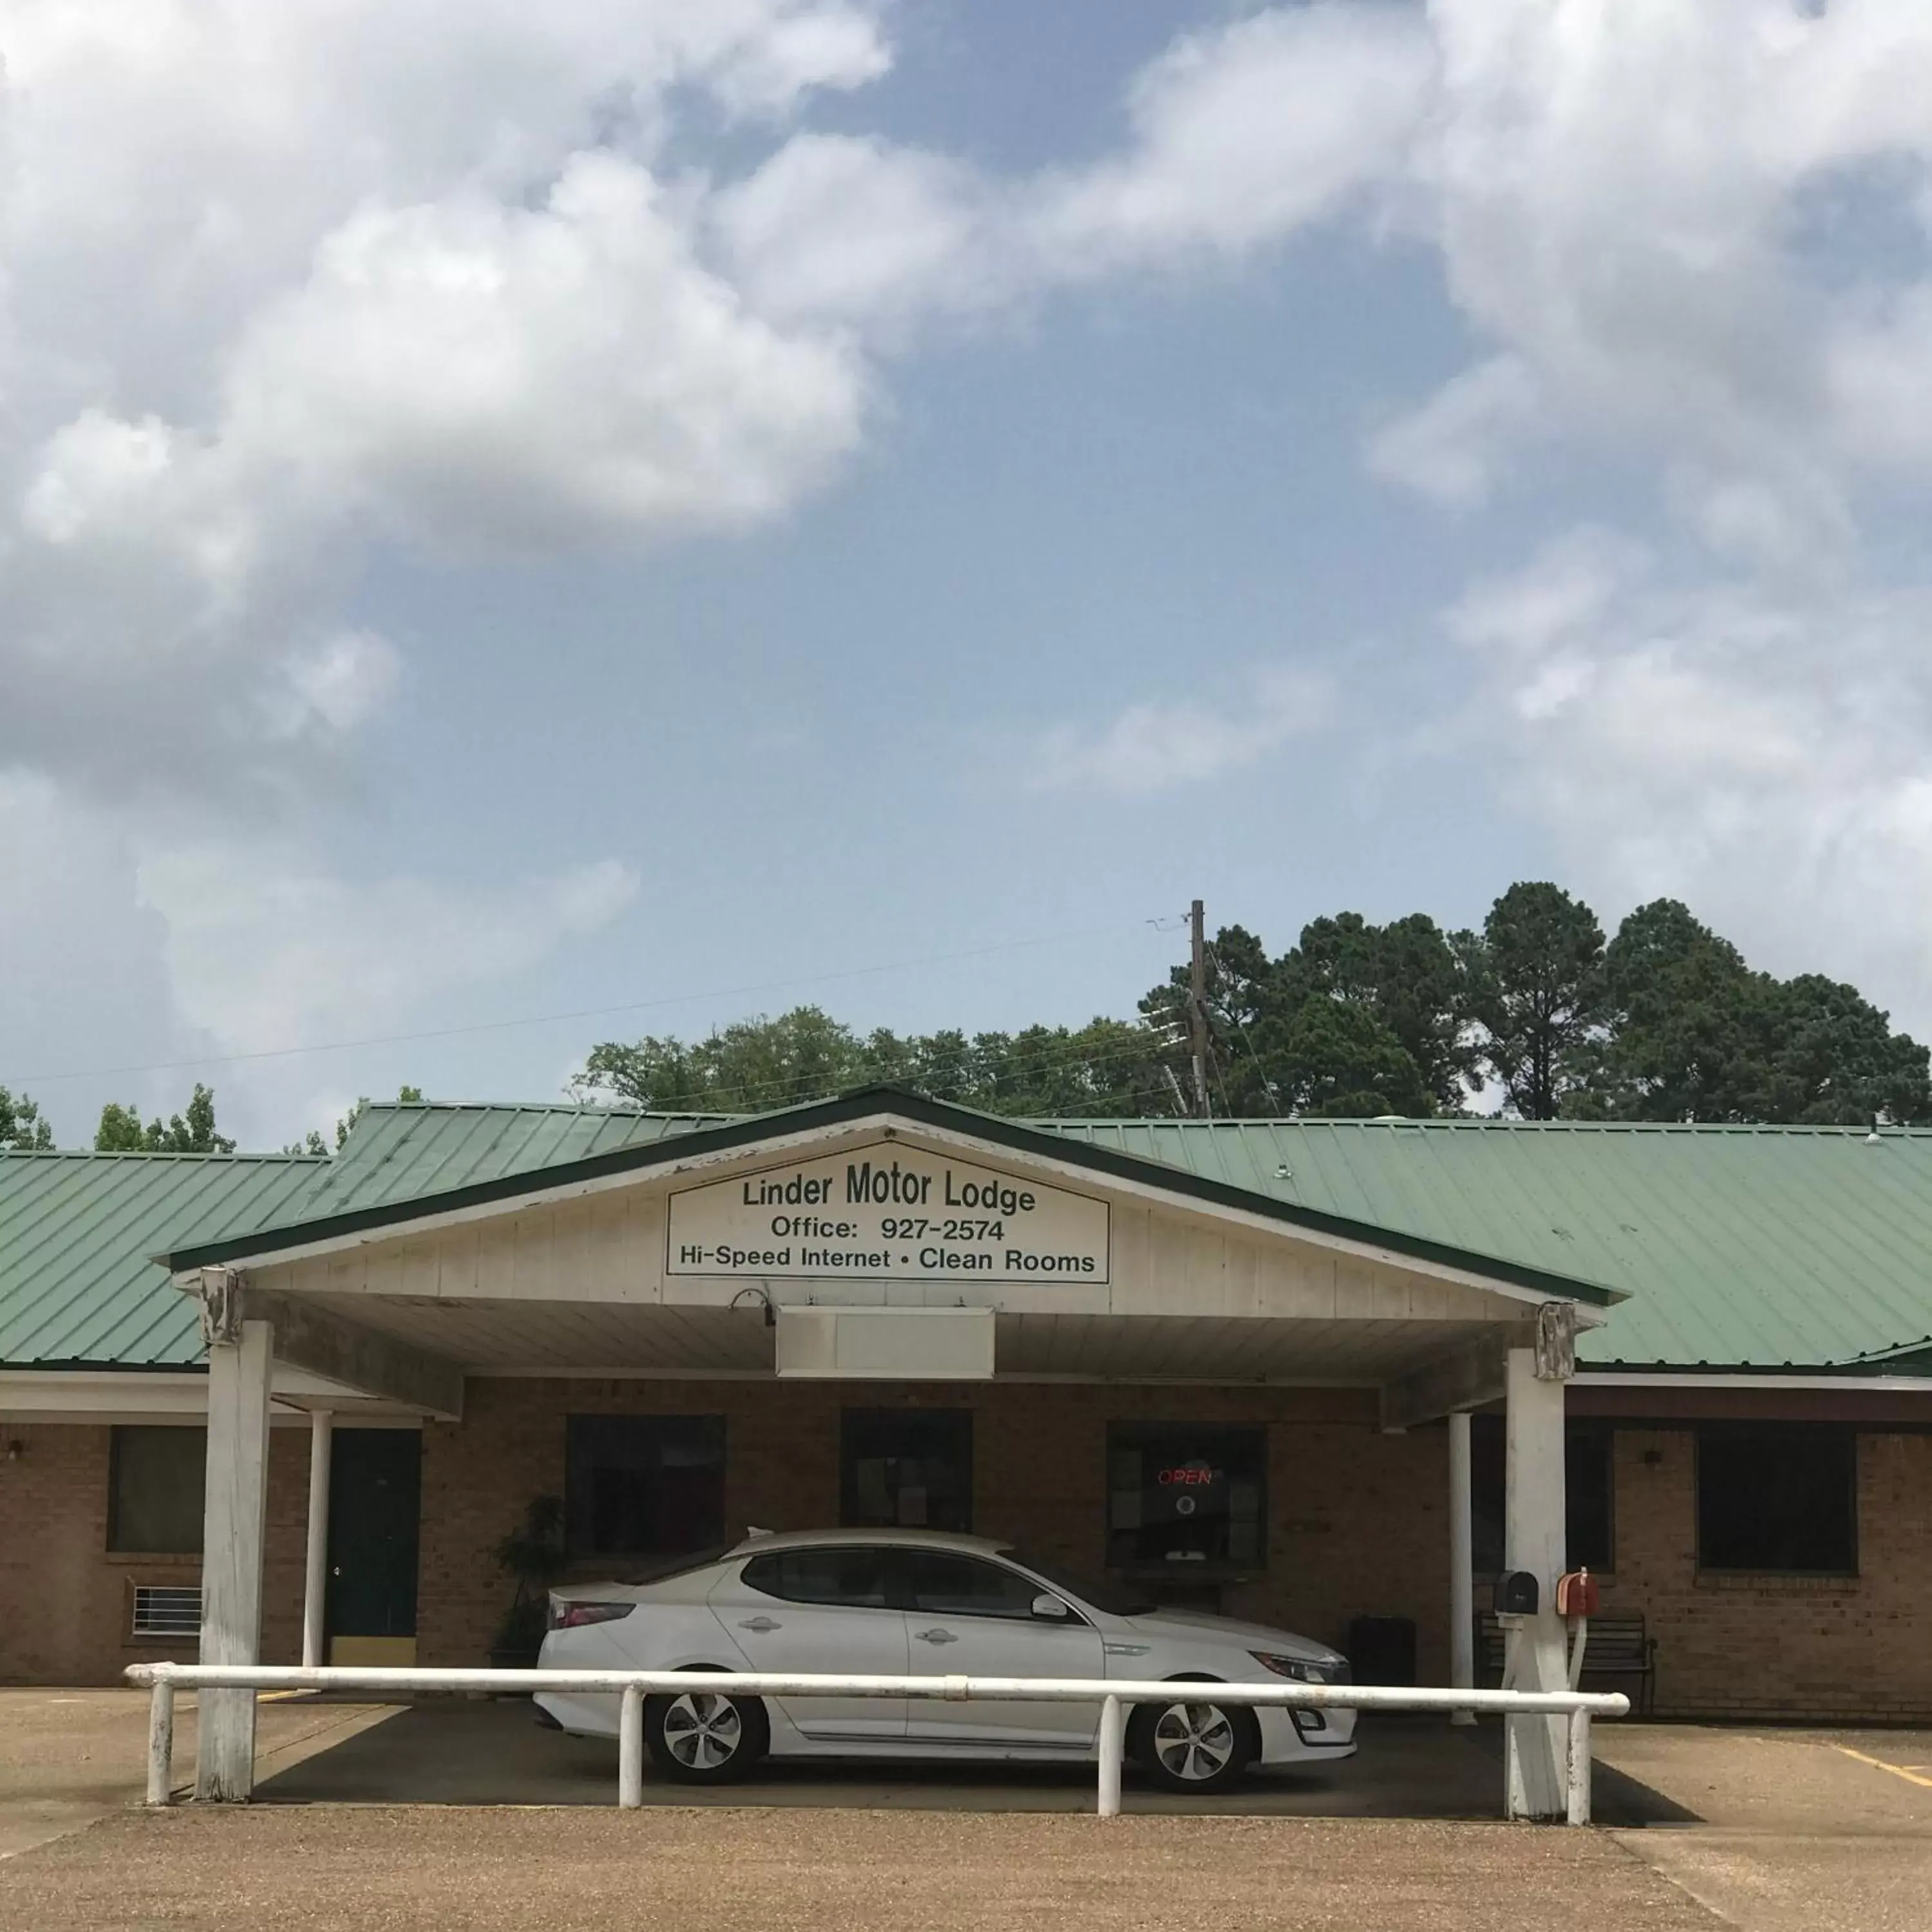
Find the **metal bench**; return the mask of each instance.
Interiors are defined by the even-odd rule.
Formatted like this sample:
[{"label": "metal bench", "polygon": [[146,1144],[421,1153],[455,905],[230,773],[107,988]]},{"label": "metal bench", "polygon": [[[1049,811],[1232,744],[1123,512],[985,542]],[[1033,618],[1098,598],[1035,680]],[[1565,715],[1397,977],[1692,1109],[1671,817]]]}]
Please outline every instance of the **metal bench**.
[{"label": "metal bench", "polygon": [[[1649,1715],[1654,1696],[1657,1640],[1648,1634],[1645,1616],[1641,1613],[1598,1615],[1589,1618],[1582,1674],[1585,1678],[1605,1676],[1636,1677],[1639,1681],[1638,1714]],[[1477,1618],[1476,1648],[1478,1672],[1485,1677],[1500,1682],[1504,1666],[1505,1633],[1495,1612],[1480,1612]]]}]

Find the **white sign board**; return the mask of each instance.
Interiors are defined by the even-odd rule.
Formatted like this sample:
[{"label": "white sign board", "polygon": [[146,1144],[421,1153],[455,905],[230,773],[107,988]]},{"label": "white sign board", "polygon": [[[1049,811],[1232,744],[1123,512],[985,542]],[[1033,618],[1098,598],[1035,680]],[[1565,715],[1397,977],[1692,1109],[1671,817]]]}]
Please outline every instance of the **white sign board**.
[{"label": "white sign board", "polygon": [[1105,1202],[943,1156],[884,1142],[675,1192],[669,1198],[668,1271],[671,1274],[778,1278],[844,1276],[1010,1283],[1056,1279],[1104,1284],[1108,1279],[1109,1209]]}]

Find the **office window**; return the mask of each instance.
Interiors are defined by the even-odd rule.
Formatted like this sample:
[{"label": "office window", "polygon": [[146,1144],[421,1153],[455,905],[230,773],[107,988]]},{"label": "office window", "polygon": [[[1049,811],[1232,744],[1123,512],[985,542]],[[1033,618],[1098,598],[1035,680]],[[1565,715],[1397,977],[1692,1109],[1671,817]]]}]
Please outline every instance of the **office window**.
[{"label": "office window", "polygon": [[1708,1425],[1698,1431],[1696,1460],[1698,1564],[1702,1570],[1848,1575],[1856,1574],[1856,1437],[1851,1428],[1831,1424]]},{"label": "office window", "polygon": [[845,1526],[918,1528],[962,1532],[970,1529],[972,1515],[972,1418],[970,1411],[845,1411],[842,1419],[841,1476],[842,1521]]},{"label": "office window", "polygon": [[566,1503],[567,1544],[571,1558],[680,1556],[724,1542],[724,1424],[722,1418],[707,1416],[648,1417],[580,1415],[568,1418]]},{"label": "office window", "polygon": [[116,1426],[111,1431],[108,1550],[116,1554],[197,1554],[202,1548],[206,1436],[202,1427],[160,1426]]},{"label": "office window", "polygon": [[1262,1429],[1166,1424],[1115,1424],[1108,1431],[1108,1562],[1111,1566],[1137,1569],[1256,1567],[1265,1562],[1265,1432]]},{"label": "office window", "polygon": [[[1608,1573],[1615,1570],[1613,1430],[1600,1423],[1570,1422],[1565,1430],[1567,1534],[1566,1568]],[[1503,1418],[1486,1414],[1472,1418],[1472,1566],[1477,1575],[1498,1575],[1505,1567],[1506,1446]]]}]

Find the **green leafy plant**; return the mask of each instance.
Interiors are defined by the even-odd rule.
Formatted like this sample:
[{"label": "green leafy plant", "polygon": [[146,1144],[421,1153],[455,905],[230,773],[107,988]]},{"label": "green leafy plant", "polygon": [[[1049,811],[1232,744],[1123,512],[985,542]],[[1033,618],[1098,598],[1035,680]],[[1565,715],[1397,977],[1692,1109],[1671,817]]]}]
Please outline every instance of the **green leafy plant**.
[{"label": "green leafy plant", "polygon": [[521,1525],[496,1545],[493,1552],[498,1567],[515,1580],[515,1594],[500,1625],[492,1648],[493,1655],[535,1656],[548,1627],[548,1589],[563,1576],[568,1564],[564,1538],[564,1505],[560,1496],[545,1494],[533,1498],[526,1507]]}]

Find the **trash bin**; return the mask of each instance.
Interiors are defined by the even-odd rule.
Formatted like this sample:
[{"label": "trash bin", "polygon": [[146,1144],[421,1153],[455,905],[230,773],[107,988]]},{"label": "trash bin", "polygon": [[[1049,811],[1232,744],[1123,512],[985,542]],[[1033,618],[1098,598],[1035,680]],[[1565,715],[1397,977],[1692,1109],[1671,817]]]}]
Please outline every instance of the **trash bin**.
[{"label": "trash bin", "polygon": [[1360,1684],[1412,1687],[1417,1682],[1417,1627],[1414,1620],[1407,1617],[1362,1616],[1352,1620],[1350,1628],[1349,1653],[1354,1682]]}]

